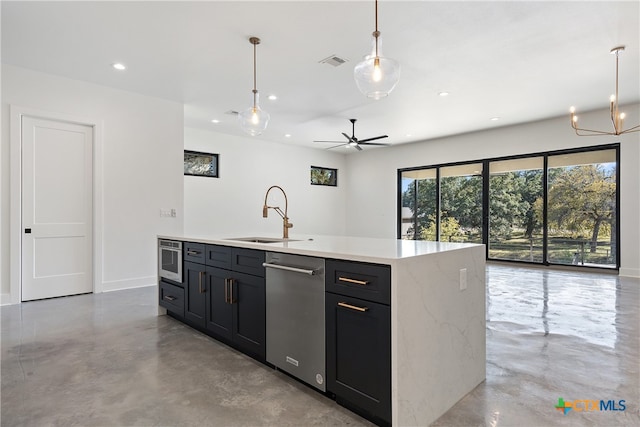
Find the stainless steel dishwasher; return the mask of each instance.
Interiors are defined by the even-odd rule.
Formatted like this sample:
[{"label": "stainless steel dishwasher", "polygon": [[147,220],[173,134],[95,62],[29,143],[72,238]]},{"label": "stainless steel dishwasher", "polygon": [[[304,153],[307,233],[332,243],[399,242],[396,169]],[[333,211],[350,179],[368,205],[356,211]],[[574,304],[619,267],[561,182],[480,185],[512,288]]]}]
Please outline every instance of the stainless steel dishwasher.
[{"label": "stainless steel dishwasher", "polygon": [[297,255],[267,252],[264,265],[266,269],[266,358],[269,363],[320,390],[326,392],[325,377],[325,289],[324,285],[325,269],[324,259]]}]

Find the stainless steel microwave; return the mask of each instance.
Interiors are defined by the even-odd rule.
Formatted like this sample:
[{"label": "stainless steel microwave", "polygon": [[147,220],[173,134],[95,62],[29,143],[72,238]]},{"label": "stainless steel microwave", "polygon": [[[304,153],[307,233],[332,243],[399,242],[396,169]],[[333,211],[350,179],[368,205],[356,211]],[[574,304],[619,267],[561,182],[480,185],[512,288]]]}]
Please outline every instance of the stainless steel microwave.
[{"label": "stainless steel microwave", "polygon": [[169,240],[160,239],[158,242],[158,263],[159,277],[182,283],[182,242]]}]

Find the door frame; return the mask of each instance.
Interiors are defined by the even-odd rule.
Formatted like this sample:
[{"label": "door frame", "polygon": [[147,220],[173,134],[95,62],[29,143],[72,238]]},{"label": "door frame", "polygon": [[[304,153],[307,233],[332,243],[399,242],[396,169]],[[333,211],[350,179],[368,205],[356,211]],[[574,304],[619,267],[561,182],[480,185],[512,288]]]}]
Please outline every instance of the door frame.
[{"label": "door frame", "polygon": [[26,116],[36,118],[78,124],[93,128],[93,165],[92,170],[93,178],[92,194],[93,202],[93,223],[92,228],[93,240],[92,247],[93,281],[93,293],[99,293],[103,291],[102,275],[103,267],[102,261],[103,257],[103,214],[103,130],[104,126],[102,120],[18,106],[10,104],[10,213],[9,249],[10,253],[9,269],[11,304],[20,304],[22,300],[22,117]]}]

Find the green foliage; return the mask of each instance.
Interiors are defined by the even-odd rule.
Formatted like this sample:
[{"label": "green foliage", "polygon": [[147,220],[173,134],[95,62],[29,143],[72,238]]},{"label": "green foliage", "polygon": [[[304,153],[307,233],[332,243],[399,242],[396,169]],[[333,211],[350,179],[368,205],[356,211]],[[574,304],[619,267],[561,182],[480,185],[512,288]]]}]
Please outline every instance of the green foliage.
[{"label": "green foliage", "polygon": [[530,237],[536,232],[540,230],[542,222],[540,217],[536,215],[536,210],[542,212],[541,207],[536,205],[536,200],[542,196],[542,170],[529,170],[527,171],[515,171],[492,175],[490,179],[490,227],[491,239],[508,239],[514,230],[525,230],[525,236]]},{"label": "green foliage", "polygon": [[[451,217],[449,217],[442,220],[440,227],[440,241],[455,242],[465,240],[465,233],[460,229],[460,225],[456,219]],[[424,240],[435,240],[436,233],[435,222],[434,220],[429,227],[422,230],[419,237]]]},{"label": "green foliage", "polygon": [[[436,183],[434,179],[427,179],[414,181],[402,195],[402,206],[410,208],[416,217],[417,221],[417,229],[422,230],[427,229],[433,225],[435,230],[436,206]],[[425,240],[436,240],[435,231],[432,237]],[[413,232],[413,227],[408,231]],[[421,234],[421,230],[417,233]]]},{"label": "green foliage", "polygon": [[331,185],[335,185],[335,171],[331,169],[312,168],[310,171],[311,183],[314,184]]},{"label": "green foliage", "polygon": [[478,230],[482,228],[482,178],[479,176],[456,176],[454,177],[446,177],[441,180],[441,217],[443,222],[447,218],[455,218],[462,228],[468,230]]},{"label": "green foliage", "polygon": [[[468,241],[466,237],[479,235],[482,225],[482,178],[477,176],[444,177],[441,181],[440,195],[441,199],[440,209],[441,225],[441,241]],[[403,206],[411,209],[416,217],[418,234],[419,238],[427,240],[436,240],[436,180],[432,179],[415,180],[402,195]],[[479,240],[475,236],[473,240]],[[410,234],[414,229],[410,229]]]},{"label": "green foliage", "polygon": [[[577,241],[570,243],[573,248],[580,239],[590,241],[589,252],[595,255],[599,236],[611,236],[616,233],[611,226],[615,224],[616,208],[616,170],[609,164],[601,164],[554,168],[547,171],[548,185],[547,223],[550,237],[570,238]],[[490,176],[489,230],[491,243],[510,240],[515,233],[529,240],[542,234],[543,214],[543,170],[535,169],[494,174]],[[478,241],[482,228],[482,178],[477,176],[442,177],[440,184],[440,241]],[[402,206],[410,208],[414,212],[417,222],[417,234],[421,239],[436,240],[436,199],[437,191],[435,179],[414,180],[402,195]],[[615,254],[615,241],[610,241],[608,252]],[[566,249],[572,255],[575,249]]]},{"label": "green foliage", "polygon": [[590,239],[590,252],[596,252],[597,242],[600,231],[609,231],[611,222],[615,220],[616,205],[615,207],[616,194],[615,169],[607,170],[601,165],[583,165],[572,167],[562,168],[560,172],[554,174],[553,179],[549,181],[548,202],[548,226],[557,235],[566,235],[576,238]]}]

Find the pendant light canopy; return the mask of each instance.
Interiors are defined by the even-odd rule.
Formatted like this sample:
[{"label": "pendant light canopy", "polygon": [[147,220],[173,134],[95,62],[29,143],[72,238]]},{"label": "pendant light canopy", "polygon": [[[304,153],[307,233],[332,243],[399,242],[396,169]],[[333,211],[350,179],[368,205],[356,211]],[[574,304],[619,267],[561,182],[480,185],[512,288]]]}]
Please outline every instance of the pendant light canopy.
[{"label": "pendant light canopy", "polygon": [[249,41],[253,46],[253,79],[252,102],[252,106],[243,111],[238,114],[238,119],[243,130],[252,136],[260,135],[267,127],[270,116],[267,112],[262,110],[259,105],[259,94],[256,86],[256,46],[260,43],[260,39],[256,37],[250,37]]},{"label": "pendant light canopy", "polygon": [[358,89],[368,97],[375,99],[379,99],[388,95],[395,87],[399,81],[400,73],[400,66],[398,62],[392,59],[382,56],[381,47],[380,31],[378,29],[378,1],[375,0],[375,30],[372,34],[373,38],[373,44],[371,53],[365,56],[363,61],[357,64],[354,69],[354,76]]}]

